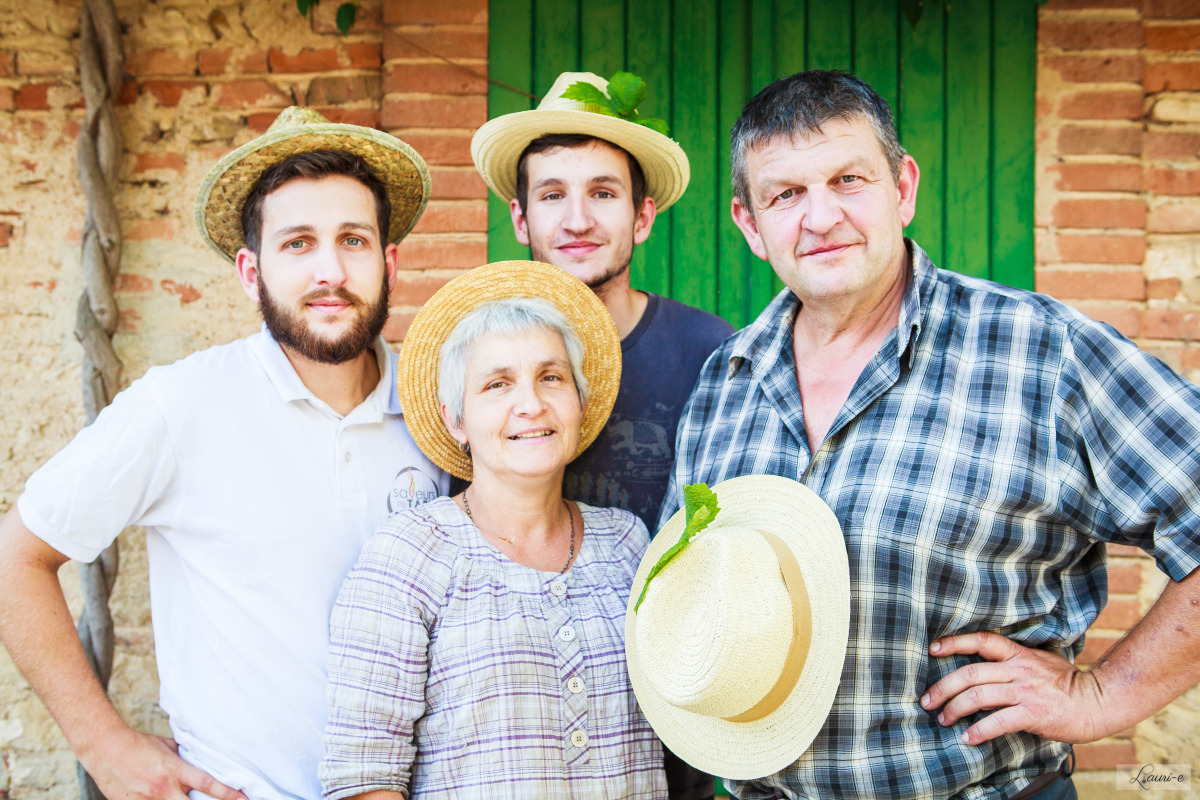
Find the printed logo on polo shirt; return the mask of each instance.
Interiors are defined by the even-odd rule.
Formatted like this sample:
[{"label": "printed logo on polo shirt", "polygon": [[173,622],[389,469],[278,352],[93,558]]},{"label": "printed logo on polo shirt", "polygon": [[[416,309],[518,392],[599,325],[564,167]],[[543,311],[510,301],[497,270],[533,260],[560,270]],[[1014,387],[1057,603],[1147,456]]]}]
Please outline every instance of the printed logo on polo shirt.
[{"label": "printed logo on polo shirt", "polygon": [[387,500],[388,509],[391,514],[403,509],[417,507],[438,497],[438,489],[435,480],[417,467],[408,467],[400,471],[395,478]]}]

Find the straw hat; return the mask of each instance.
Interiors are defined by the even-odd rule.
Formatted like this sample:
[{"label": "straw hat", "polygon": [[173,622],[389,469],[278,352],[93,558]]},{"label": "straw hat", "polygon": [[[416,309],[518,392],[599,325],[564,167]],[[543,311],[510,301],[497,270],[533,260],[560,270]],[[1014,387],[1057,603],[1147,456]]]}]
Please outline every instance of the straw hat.
[{"label": "straw hat", "polygon": [[633,609],[650,570],[684,532],[684,509],[675,514],[653,539],[636,573],[626,619],[626,656],[631,681],[639,703],[652,727],[671,751],[702,771],[732,779],[751,780],[775,773],[801,757],[824,724],[837,690],[848,640],[850,601],[848,561],[839,523],[822,499],[797,481],[775,476],[749,476],[731,479],[712,487],[721,509],[713,521],[653,579],[637,612]]},{"label": "straw hat", "polygon": [[550,301],[569,321],[586,351],[582,371],[588,382],[588,396],[576,458],[596,439],[608,419],[619,387],[621,370],[620,340],[610,314],[588,286],[562,269],[537,261],[501,261],[474,268],[447,283],[421,308],[404,338],[398,370],[398,392],[408,428],[422,452],[442,469],[468,481],[472,476],[471,458],[458,449],[458,443],[444,427],[438,397],[438,372],[441,347],[459,322],[480,304],[495,300],[532,296]]},{"label": "straw hat", "polygon": [[398,243],[410,232],[425,209],[431,190],[429,171],[422,157],[409,145],[393,136],[374,129],[354,125],[333,123],[311,108],[293,106],[284,110],[263,134],[226,155],[205,176],[195,201],[195,218],[203,239],[231,262],[245,241],[241,221],[242,207],[252,188],[265,170],[295,154],[323,150],[341,150],[360,156],[384,184],[391,202],[391,216],[386,242]]},{"label": "straw hat", "polygon": [[657,211],[661,212],[676,202],[686,190],[691,175],[687,155],[674,140],[645,126],[597,112],[594,107],[561,96],[572,84],[583,81],[592,84],[607,95],[607,80],[589,72],[567,72],[560,75],[536,110],[512,113],[487,121],[472,138],[471,151],[475,165],[493,192],[507,203],[516,196],[517,171],[520,155],[531,142],[547,134],[584,134],[606,140],[626,150],[638,161],[646,178],[647,194],[655,200]]}]

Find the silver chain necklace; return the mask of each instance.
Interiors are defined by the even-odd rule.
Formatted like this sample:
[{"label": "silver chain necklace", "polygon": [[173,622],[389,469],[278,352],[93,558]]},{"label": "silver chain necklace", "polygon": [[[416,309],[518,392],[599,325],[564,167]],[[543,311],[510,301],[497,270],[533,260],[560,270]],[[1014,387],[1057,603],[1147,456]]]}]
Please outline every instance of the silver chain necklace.
[{"label": "silver chain necklace", "polygon": [[[574,517],[565,499],[562,499],[563,507],[567,511],[570,522],[570,546],[568,556],[563,568],[560,570],[560,574],[564,574],[570,566],[575,553],[575,532]],[[467,496],[466,489],[462,495],[464,508],[469,519],[478,529],[478,525],[474,521],[473,516]],[[507,542],[513,544],[510,540],[498,537]]]}]

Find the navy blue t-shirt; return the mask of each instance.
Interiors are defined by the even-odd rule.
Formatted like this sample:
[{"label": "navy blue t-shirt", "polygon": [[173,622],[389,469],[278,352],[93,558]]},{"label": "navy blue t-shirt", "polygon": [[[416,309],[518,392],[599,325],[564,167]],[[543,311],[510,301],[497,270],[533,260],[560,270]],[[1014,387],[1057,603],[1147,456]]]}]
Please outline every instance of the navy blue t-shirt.
[{"label": "navy blue t-shirt", "polygon": [[562,496],[597,506],[615,506],[636,513],[646,525],[652,537],[656,532],[654,527],[673,466],[676,425],[707,357],[734,331],[721,317],[648,292],[648,304],[636,328],[621,341],[623,361],[620,386],[610,420],[590,447],[566,468]]}]

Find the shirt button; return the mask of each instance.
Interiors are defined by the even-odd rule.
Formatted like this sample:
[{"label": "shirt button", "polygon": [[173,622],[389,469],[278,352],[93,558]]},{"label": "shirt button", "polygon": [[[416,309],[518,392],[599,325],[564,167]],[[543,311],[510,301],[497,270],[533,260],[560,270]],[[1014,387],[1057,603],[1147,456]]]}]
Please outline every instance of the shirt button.
[{"label": "shirt button", "polygon": [[585,687],[584,681],[579,676],[575,676],[570,678],[567,684],[569,690],[573,693],[577,694],[583,691]]},{"label": "shirt button", "polygon": [[567,590],[564,582],[560,580],[556,580],[549,586],[551,594],[557,597],[563,597],[566,593]]},{"label": "shirt button", "polygon": [[347,451],[344,455],[344,459],[346,462],[350,462],[352,458],[351,453]]},{"label": "shirt button", "polygon": [[588,736],[585,730],[580,729],[572,733],[570,738],[573,745],[578,748],[584,748],[588,742]]},{"label": "shirt button", "polygon": [[558,634],[560,639],[565,642],[569,642],[574,640],[576,636],[576,633],[573,627],[569,625],[565,625],[559,630]]}]

